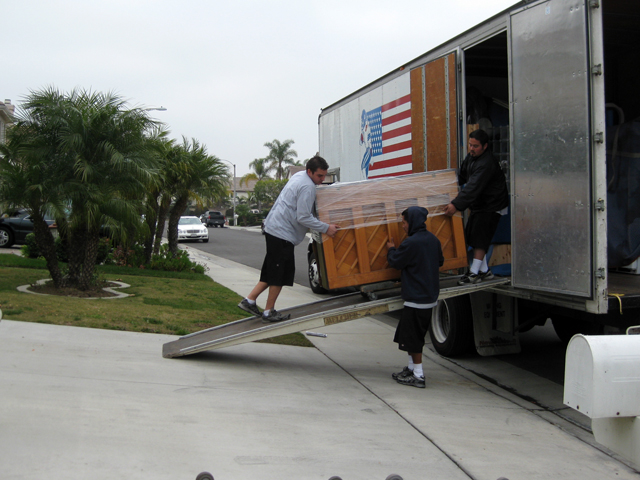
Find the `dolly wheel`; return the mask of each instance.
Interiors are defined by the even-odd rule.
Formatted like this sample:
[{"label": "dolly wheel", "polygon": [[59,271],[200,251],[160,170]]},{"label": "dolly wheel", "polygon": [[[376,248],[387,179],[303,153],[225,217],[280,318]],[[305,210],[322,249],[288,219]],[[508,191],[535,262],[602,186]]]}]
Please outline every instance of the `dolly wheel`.
[{"label": "dolly wheel", "polygon": [[196,480],[214,480],[214,477],[208,472],[201,472],[196,478]]},{"label": "dolly wheel", "polygon": [[338,476],[333,476],[328,479],[330,480],[342,480],[342,478]]},{"label": "dolly wheel", "polygon": [[400,475],[394,474],[392,474],[385,478],[387,479],[384,480],[403,480],[403,479]]}]

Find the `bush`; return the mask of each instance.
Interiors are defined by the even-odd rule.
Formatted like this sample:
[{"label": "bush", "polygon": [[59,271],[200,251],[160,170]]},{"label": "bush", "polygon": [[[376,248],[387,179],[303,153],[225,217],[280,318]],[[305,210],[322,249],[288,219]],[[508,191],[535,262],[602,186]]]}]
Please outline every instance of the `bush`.
[{"label": "bush", "polygon": [[[35,235],[34,233],[30,233],[25,238],[25,243],[21,248],[22,256],[29,258],[38,258],[42,256],[42,254],[36,242]],[[109,255],[111,248],[110,240],[106,238],[101,238],[99,243],[96,264],[103,264]],[[56,237],[54,241],[56,250],[56,255],[59,262],[68,263],[69,259],[66,244],[60,237]]]},{"label": "bush", "polygon": [[191,261],[186,250],[179,250],[175,256],[170,252],[167,243],[161,246],[160,254],[152,256],[151,262],[149,268],[153,270],[160,270],[180,272],[185,271],[194,271],[197,273],[204,273],[204,267]]},{"label": "bush", "polygon": [[[205,267],[190,260],[188,253],[184,250],[179,250],[176,256],[172,256],[167,244],[162,245],[159,255],[153,255],[149,265],[144,264],[144,249],[142,245],[136,244],[129,248],[120,245],[112,250],[110,238],[101,238],[99,243],[96,264],[100,264],[132,267],[137,268],[178,272],[192,271],[201,274],[205,274]],[[35,235],[31,233],[26,236],[25,243],[21,248],[22,256],[29,258],[40,258],[41,254],[35,240]],[[66,245],[60,238],[56,238],[55,243],[58,260],[63,263],[68,263],[68,258]]]},{"label": "bush", "polygon": [[37,258],[42,256],[40,252],[39,248],[36,242],[34,233],[29,233],[25,238],[25,243],[21,248],[21,252],[22,256],[29,258]]},{"label": "bush", "polygon": [[108,238],[101,237],[99,241],[98,247],[98,251],[96,260],[96,264],[100,265],[104,263],[107,259],[111,251],[111,240]]},{"label": "bush", "polygon": [[144,268],[144,246],[136,244],[131,248],[127,248],[123,245],[119,245],[106,256],[104,263],[108,265],[125,266],[140,268]]}]

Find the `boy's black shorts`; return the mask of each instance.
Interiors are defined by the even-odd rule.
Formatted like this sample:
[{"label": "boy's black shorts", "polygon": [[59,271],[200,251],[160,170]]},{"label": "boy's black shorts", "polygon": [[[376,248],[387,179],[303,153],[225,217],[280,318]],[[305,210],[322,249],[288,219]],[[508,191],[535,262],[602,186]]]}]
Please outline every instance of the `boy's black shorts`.
[{"label": "boy's black shorts", "polygon": [[474,212],[469,216],[465,230],[465,237],[467,245],[473,248],[480,249],[486,251],[490,248],[491,241],[496,231],[501,215],[495,212]]},{"label": "boy's black shorts", "polygon": [[295,269],[294,244],[290,242],[271,235],[265,232],[266,246],[266,254],[261,270],[260,281],[266,283],[270,286],[293,286],[294,281]]},{"label": "boy's black shorts", "polygon": [[394,342],[398,343],[398,347],[400,350],[412,353],[421,353],[425,343],[425,338],[430,324],[432,313],[432,309],[419,309],[405,306],[402,312],[401,318],[396,329],[394,338]]}]

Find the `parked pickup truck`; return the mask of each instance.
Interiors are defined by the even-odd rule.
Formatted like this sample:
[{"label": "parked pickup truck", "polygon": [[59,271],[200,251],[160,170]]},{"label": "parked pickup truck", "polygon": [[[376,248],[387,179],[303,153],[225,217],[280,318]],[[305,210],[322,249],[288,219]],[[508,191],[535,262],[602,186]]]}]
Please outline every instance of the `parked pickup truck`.
[{"label": "parked pickup truck", "polygon": [[217,211],[207,211],[202,214],[200,218],[202,222],[206,224],[207,227],[213,226],[216,227],[225,227],[226,218],[221,212]]}]

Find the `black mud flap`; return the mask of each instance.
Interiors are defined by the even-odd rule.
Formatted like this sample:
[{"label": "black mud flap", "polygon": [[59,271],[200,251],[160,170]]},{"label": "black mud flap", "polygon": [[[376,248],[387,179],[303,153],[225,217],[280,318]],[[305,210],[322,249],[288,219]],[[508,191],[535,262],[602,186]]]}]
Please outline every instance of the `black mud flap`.
[{"label": "black mud flap", "polygon": [[521,349],[517,329],[517,324],[515,298],[488,291],[481,291],[470,295],[473,317],[473,324],[475,344],[478,354],[485,356],[519,353]]}]

